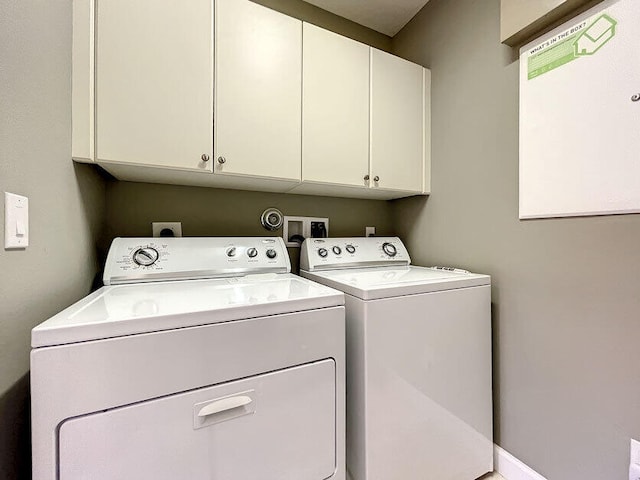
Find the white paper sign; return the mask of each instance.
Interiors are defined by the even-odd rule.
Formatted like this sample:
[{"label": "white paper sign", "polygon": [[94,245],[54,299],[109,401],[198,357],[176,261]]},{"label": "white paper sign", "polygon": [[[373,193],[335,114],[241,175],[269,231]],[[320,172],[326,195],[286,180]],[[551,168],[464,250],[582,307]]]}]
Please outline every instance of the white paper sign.
[{"label": "white paper sign", "polygon": [[609,0],[526,46],[520,51],[520,218],[530,218],[633,213],[640,212],[640,0]]}]

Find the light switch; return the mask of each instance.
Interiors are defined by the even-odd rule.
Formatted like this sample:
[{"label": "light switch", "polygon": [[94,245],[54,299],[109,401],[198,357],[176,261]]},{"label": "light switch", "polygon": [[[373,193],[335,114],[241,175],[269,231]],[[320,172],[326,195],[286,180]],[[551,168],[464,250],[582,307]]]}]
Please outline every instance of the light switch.
[{"label": "light switch", "polygon": [[28,198],[23,196],[5,192],[5,249],[25,249],[29,244],[29,230],[28,207]]}]

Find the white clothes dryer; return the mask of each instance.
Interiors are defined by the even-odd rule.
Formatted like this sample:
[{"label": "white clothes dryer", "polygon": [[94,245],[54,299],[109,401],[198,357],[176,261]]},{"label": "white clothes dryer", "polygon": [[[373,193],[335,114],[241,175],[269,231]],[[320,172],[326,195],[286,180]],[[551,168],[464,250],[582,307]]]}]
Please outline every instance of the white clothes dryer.
[{"label": "white clothes dryer", "polygon": [[302,480],[345,480],[344,407],[344,294],[291,274],[288,253],[281,238],[117,238],[108,254],[104,277],[105,286],[33,329],[31,361],[33,472],[34,480],[110,480],[119,479],[164,480]]},{"label": "white clothes dryer", "polygon": [[307,239],[301,247],[301,276],[345,292],[347,339],[347,469],[353,480],[426,479],[451,480],[473,480],[493,470],[491,322],[490,309],[490,276],[463,272],[448,272],[410,265],[410,256],[398,237],[382,238],[355,238]]}]

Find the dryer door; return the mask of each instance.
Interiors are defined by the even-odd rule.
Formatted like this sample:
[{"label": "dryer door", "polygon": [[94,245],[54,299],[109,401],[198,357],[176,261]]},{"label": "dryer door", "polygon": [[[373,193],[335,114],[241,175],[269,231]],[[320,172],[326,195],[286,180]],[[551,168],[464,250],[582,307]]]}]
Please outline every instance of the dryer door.
[{"label": "dryer door", "polygon": [[65,421],[59,431],[60,480],[111,480],[115,479],[158,480],[323,480],[332,476],[336,468],[336,427],[335,364],[332,359],[140,403]]}]

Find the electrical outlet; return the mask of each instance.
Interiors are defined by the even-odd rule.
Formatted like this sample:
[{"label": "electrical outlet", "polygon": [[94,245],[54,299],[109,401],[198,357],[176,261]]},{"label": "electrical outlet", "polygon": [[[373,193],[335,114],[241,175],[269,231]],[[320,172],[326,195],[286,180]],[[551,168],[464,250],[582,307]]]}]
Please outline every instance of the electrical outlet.
[{"label": "electrical outlet", "polygon": [[376,227],[374,226],[368,226],[366,227],[365,228],[365,236],[367,237],[371,237],[375,236],[376,232]]},{"label": "electrical outlet", "polygon": [[182,231],[181,222],[152,222],[152,231],[153,237],[182,237]]},{"label": "electrical outlet", "polygon": [[323,220],[310,221],[310,237],[315,238],[326,238],[328,235],[327,222]]}]

